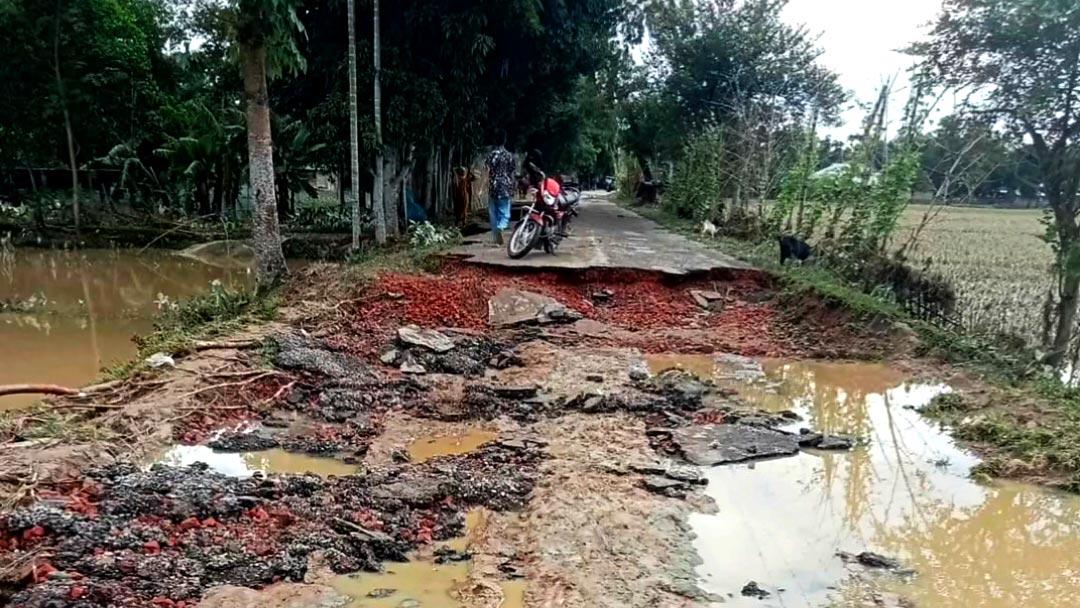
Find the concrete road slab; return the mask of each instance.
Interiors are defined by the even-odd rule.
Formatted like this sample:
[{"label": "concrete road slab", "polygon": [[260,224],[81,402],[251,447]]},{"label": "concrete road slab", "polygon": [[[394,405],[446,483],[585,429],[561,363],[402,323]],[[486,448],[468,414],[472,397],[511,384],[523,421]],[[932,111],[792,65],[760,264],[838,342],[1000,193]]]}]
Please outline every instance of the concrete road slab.
[{"label": "concrete road slab", "polygon": [[563,241],[556,256],[538,250],[519,260],[510,260],[504,247],[493,247],[487,234],[474,237],[452,252],[469,262],[504,267],[571,269],[617,268],[656,271],[679,275],[725,269],[752,270],[751,266],[731,256],[664,229],[656,223],[615,204],[608,193],[586,192],[583,197],[580,215],[575,221],[572,236]]}]

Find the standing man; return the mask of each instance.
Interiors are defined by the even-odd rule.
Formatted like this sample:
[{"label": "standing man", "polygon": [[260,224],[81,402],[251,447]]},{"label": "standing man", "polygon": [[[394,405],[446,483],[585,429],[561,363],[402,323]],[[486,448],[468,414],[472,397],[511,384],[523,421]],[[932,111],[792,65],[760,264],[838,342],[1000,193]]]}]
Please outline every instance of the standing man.
[{"label": "standing man", "polygon": [[509,227],[511,202],[515,186],[515,179],[516,163],[513,155],[505,148],[506,136],[503,132],[500,137],[500,144],[489,154],[486,163],[489,174],[490,184],[489,213],[494,245],[503,245],[503,231]]}]

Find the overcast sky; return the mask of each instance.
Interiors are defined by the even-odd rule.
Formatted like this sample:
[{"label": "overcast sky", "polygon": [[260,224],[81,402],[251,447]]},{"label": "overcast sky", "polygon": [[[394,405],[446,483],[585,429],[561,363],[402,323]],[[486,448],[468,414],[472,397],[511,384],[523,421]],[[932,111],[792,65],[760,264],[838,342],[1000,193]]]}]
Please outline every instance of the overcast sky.
[{"label": "overcast sky", "polygon": [[[825,51],[820,61],[839,75],[841,85],[854,93],[855,99],[864,103],[872,103],[882,83],[890,77],[898,76],[889,112],[890,121],[900,116],[909,92],[906,71],[914,60],[899,51],[910,43],[923,37],[938,14],[942,0],[790,0],[783,17],[791,24],[805,24],[811,33],[820,35],[819,46]],[[844,137],[858,130],[866,110],[852,106],[844,114],[844,126],[827,132],[835,137]]]}]

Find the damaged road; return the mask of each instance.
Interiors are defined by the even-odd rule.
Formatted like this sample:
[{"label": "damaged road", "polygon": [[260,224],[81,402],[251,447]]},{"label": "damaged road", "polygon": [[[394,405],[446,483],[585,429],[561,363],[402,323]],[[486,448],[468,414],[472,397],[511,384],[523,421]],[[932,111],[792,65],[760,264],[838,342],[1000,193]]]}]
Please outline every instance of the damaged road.
[{"label": "damaged road", "polygon": [[[842,449],[847,439],[791,431],[795,417],[752,411],[731,390],[680,370],[650,374],[642,352],[667,352],[675,344],[691,343],[698,350],[788,356],[807,353],[800,328],[783,320],[764,278],[741,271],[676,281],[654,274],[513,275],[450,263],[440,275],[383,275],[330,315],[278,330],[259,341],[260,358],[244,357],[215,373],[227,376],[183,392],[168,432],[177,443],[204,445],[218,452],[248,454],[274,449],[333,458],[358,466],[357,474],[338,476],[275,474],[229,477],[200,464],[180,469],[130,458],[48,481],[48,489],[0,516],[0,601],[30,608],[113,606],[190,607],[213,601],[285,603],[308,592],[313,605],[332,605],[339,597],[319,590],[329,576],[378,571],[407,559],[457,560],[460,553],[433,554],[438,543],[462,536],[470,508],[489,511],[484,528],[470,533],[468,577],[448,593],[463,606],[497,606],[504,602],[504,583],[523,579],[525,606],[639,607],[704,605],[716,599],[699,590],[688,515],[710,509],[700,467],[797,454],[802,449]],[[478,430],[496,438],[467,451],[412,460],[408,446]]]}]

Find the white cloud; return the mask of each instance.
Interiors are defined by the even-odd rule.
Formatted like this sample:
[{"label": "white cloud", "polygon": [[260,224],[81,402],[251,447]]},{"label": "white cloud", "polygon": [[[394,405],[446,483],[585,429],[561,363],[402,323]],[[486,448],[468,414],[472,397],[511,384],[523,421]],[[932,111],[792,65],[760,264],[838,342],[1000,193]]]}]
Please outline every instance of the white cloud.
[{"label": "white cloud", "polygon": [[[782,16],[789,24],[804,24],[812,34],[820,34],[819,45],[823,50],[822,63],[839,74],[841,85],[854,93],[855,100],[868,104],[873,102],[882,84],[890,78],[896,78],[889,114],[891,118],[899,117],[909,93],[907,70],[916,62],[914,58],[903,53],[904,48],[925,36],[941,8],[940,0],[791,0]],[[828,132],[835,137],[842,137],[857,131],[866,111],[853,105],[843,113],[844,125]]]}]

